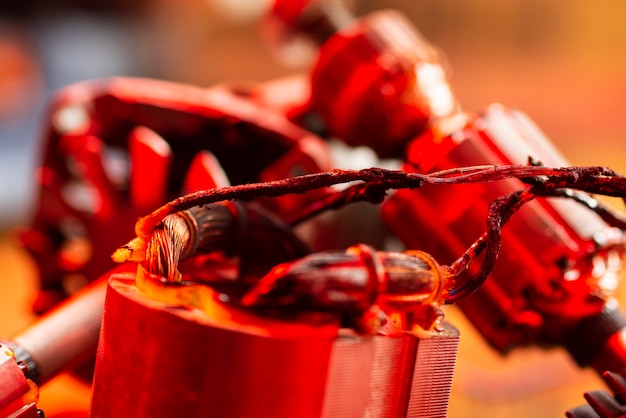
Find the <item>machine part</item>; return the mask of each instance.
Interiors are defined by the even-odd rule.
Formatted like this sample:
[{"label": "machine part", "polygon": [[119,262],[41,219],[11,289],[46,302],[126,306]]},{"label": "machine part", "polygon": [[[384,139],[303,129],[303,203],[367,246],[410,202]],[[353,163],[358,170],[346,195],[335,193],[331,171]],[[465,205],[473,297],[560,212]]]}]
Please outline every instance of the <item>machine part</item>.
[{"label": "machine part", "polygon": [[608,370],[622,374],[626,373],[626,344],[624,340],[626,333],[626,317],[615,301],[608,303],[599,314],[582,319],[567,336],[564,344],[576,362],[582,366],[591,366],[600,374]]},{"label": "machine part", "polygon": [[[24,364],[27,377],[38,385],[43,385],[62,371],[70,370],[74,367],[82,367],[92,358],[97,345],[103,309],[106,286],[105,276],[95,281],[89,286],[83,289],[44,315],[28,327],[12,337],[9,341],[3,343],[12,349],[15,354],[16,359]],[[125,272],[136,269],[136,265],[131,263],[118,266],[113,271]]]},{"label": "machine part", "polygon": [[[184,190],[212,187],[218,183],[204,157],[212,154],[234,184],[281,179],[306,172],[326,158],[315,138],[305,134],[270,112],[258,111],[255,106],[229,92],[202,91],[152,82],[136,82],[138,89],[118,81],[101,90],[75,89],[58,102],[51,118],[50,144],[45,162],[39,173],[45,206],[37,217],[35,229],[24,237],[44,274],[44,289],[59,297],[70,288],[70,279],[78,277],[87,281],[94,277],[91,262],[95,258],[109,253],[107,245],[123,236],[127,218],[132,219]],[[413,29],[399,35],[407,26],[393,19],[372,15],[363,29],[355,23],[356,41],[348,29],[340,34],[349,40],[328,40],[327,58],[358,77],[329,78],[338,84],[314,89],[314,94],[335,95],[328,103],[314,104],[321,112],[339,102],[338,110],[326,113],[328,132],[351,143],[371,145],[382,156],[400,156],[410,136],[423,131],[436,119],[456,112],[456,105],[445,80],[445,72],[437,57],[410,55],[417,50]],[[584,319],[601,317],[599,309],[605,309],[610,298],[622,251],[622,235],[602,228],[598,234],[590,217],[581,225],[568,225],[544,241],[557,241],[554,246],[544,245],[542,229],[531,223],[526,235],[532,237],[522,250],[530,250],[538,239],[539,254],[519,253],[522,264],[514,264],[513,274],[527,270],[536,278],[559,277],[542,288],[524,286],[511,289],[519,298],[505,300],[509,294],[490,294],[494,300],[506,302],[493,310],[493,304],[478,305],[487,321],[498,321],[509,313],[515,315],[512,328],[522,326],[528,340],[511,338],[518,331],[505,328],[501,336],[509,342],[559,341],[565,337],[554,330],[576,335]],[[285,197],[265,202],[283,216],[317,199],[311,194],[304,199]],[[565,247],[567,257],[558,258],[549,266],[560,268],[558,275],[534,267],[532,255],[550,256]],[[591,277],[594,292],[584,295],[587,309],[580,310],[582,293],[566,293],[581,282],[580,276]],[[506,161],[510,150],[506,134],[503,140],[490,142],[498,156],[503,153]],[[175,297],[168,310],[176,312],[194,311],[193,305]],[[363,120],[386,128],[362,142],[360,137],[373,132],[358,125]],[[426,159],[438,165],[438,157],[451,151],[443,146],[426,148],[435,152]],[[567,217],[572,208],[554,210],[560,217],[554,224],[574,222],[576,216]],[[370,110],[360,106],[373,104],[380,119],[364,117]],[[200,167],[200,177],[209,178],[206,184],[191,178],[194,167]],[[345,60],[344,41],[357,58],[351,63]],[[446,236],[447,231],[422,234],[428,239]],[[211,291],[201,292],[204,302],[216,299]],[[43,310],[57,300],[52,298],[37,305]],[[560,279],[578,284],[558,287]],[[157,376],[160,383],[171,381],[170,376]],[[373,91],[359,91],[359,87],[374,85]],[[612,330],[605,333],[609,343],[616,333]],[[204,147],[206,138],[217,138],[216,142]],[[459,230],[472,220],[458,221]],[[144,346],[136,342],[149,353],[154,344]],[[479,123],[468,130],[481,131]],[[338,71],[328,63],[331,75]],[[417,212],[407,212],[409,221]],[[398,37],[389,43],[388,34]],[[410,45],[405,51],[394,47]],[[113,351],[125,345],[117,342]],[[354,125],[344,126],[342,118]],[[572,235],[580,234],[582,244]],[[135,363],[145,365],[139,356]],[[391,125],[380,124],[391,118]],[[619,320],[610,324],[617,329]],[[118,324],[127,319],[120,315]],[[562,313],[573,313],[565,319]],[[354,90],[341,90],[345,85]]]},{"label": "machine part", "polygon": [[[400,334],[396,336],[360,336],[347,329],[340,330],[335,316],[302,313],[289,319],[276,320],[251,314],[222,301],[223,297],[206,286],[203,310],[171,300],[161,301],[144,293],[132,274],[117,274],[110,277],[95,375],[91,416],[95,418],[120,417],[202,416],[229,417],[339,417],[350,416],[385,417],[445,417],[458,341],[458,332],[446,323],[441,331]],[[166,285],[172,292],[183,291],[185,286]]]},{"label": "machine part", "polygon": [[252,316],[230,309],[218,300],[218,294],[205,298],[203,311],[187,305],[173,305],[146,297],[135,285],[135,276],[111,276],[105,307],[102,336],[98,350],[91,415],[95,417],[151,417],[184,416],[247,417],[251,416],[286,417],[296,416],[309,417],[319,416],[328,359],[337,327],[333,321],[308,325],[295,322],[265,324]]},{"label": "machine part", "polygon": [[[138,237],[116,250],[113,256],[114,261],[119,262],[133,261],[144,262],[148,273],[162,277],[171,282],[182,281],[182,275],[178,269],[179,263],[192,256],[214,253],[219,253],[227,257],[239,256],[239,278],[263,275],[276,264],[303,256],[309,252],[307,246],[275,215],[255,204],[226,201],[218,203],[193,207],[165,217],[148,238]],[[266,245],[259,247],[258,242],[262,242]],[[188,276],[186,280],[195,281]]]},{"label": "machine part", "polygon": [[[534,343],[571,345],[572,336],[584,345],[591,342],[588,335],[577,333],[575,328],[585,320],[596,316],[612,304],[621,268],[624,240],[622,232],[609,226],[595,214],[572,201],[560,199],[537,199],[523,206],[505,227],[502,242],[503,254],[488,281],[473,295],[460,302],[460,307],[489,343],[503,352],[514,346]],[[494,104],[481,116],[456,118],[457,128],[450,130],[450,120],[436,124],[431,131],[412,142],[404,169],[408,171],[428,172],[479,164],[523,164],[530,157],[548,166],[565,167],[567,163],[527,117],[519,112]],[[508,180],[502,182],[464,186],[424,187],[418,191],[400,190],[383,205],[383,216],[388,225],[409,248],[423,248],[439,260],[448,260],[456,256],[482,231],[488,203],[497,197],[525,188],[520,180]],[[450,203],[449,196],[455,196],[454,203]],[[599,348],[603,341],[593,341]],[[475,271],[477,266],[470,266],[470,271]]]},{"label": "machine part", "polygon": [[[39,385],[44,384],[62,371],[72,370],[76,367],[85,368],[83,376],[90,381],[93,364],[89,364],[96,350],[103,310],[106,281],[104,277],[81,290],[4,343],[15,353],[17,360],[23,363],[27,371],[27,377]],[[223,207],[238,214],[243,224],[239,225],[240,240],[222,248],[234,255],[240,255],[239,250],[249,254],[253,245],[264,237],[283,238],[272,242],[276,245],[269,245],[262,251],[257,251],[264,257],[248,257],[240,271],[247,273],[258,270],[265,271],[278,262],[304,255],[306,249],[297,239],[288,232],[285,226],[260,209],[251,209],[248,205],[230,203]],[[201,249],[210,250],[213,243],[209,234],[202,234],[199,244]],[[117,266],[113,271],[134,271],[138,268],[133,262]],[[206,212],[195,212],[201,224],[205,226],[209,219],[205,218]]]},{"label": "machine part", "polygon": [[392,336],[384,336],[378,335],[369,337],[357,336],[342,330],[333,344],[326,385],[322,418],[359,417],[378,418],[387,417],[402,418],[446,417],[459,340],[459,333],[451,324],[443,322],[441,331],[421,331]]},{"label": "machine part", "polygon": [[[293,54],[293,49],[284,46],[304,43],[303,38],[318,48],[317,59],[311,72],[309,109],[301,106],[299,112],[292,107],[290,117],[306,127],[340,139],[351,145],[366,145],[373,149],[382,157],[402,158],[406,144],[414,137],[422,133],[433,120],[456,114],[460,109],[447,81],[447,66],[441,53],[424,39],[411,22],[398,11],[389,10],[373,12],[363,17],[355,18],[351,11],[351,6],[340,0],[316,0],[290,1],[276,0],[268,18],[274,43]],[[323,128],[319,128],[313,120],[317,116],[323,120]],[[285,92],[287,85],[278,87]],[[293,82],[289,87],[293,90]]]},{"label": "machine part", "polygon": [[28,373],[28,366],[23,362],[18,360],[9,345],[2,343],[0,346],[0,416],[14,418],[42,418],[37,408],[36,403],[38,399],[38,388],[34,382],[26,377]]},{"label": "machine part", "polygon": [[429,254],[418,251],[411,251],[406,253],[376,252],[365,244],[348,248],[345,252],[328,252],[316,253],[295,261],[278,265],[243,297],[242,306],[258,309],[296,309],[300,311],[327,311],[343,313],[349,321],[346,325],[365,333],[376,334],[383,328],[385,334],[411,331],[416,327],[428,330],[436,328],[443,317],[441,307],[454,280]]},{"label": "machine part", "polygon": [[354,21],[337,32],[321,45],[317,61],[311,73],[311,110],[320,114],[325,123],[326,131],[329,136],[338,138],[352,146],[361,145],[370,146],[380,157],[402,157],[407,143],[425,130],[433,119],[450,116],[458,111],[458,105],[448,84],[442,57],[422,36],[403,15],[395,11],[378,11]]},{"label": "machine part", "polygon": [[[49,309],[69,294],[71,281],[90,282],[113,267],[109,256],[119,244],[132,235],[132,226],[138,217],[182,193],[225,185],[226,179],[233,184],[275,180],[292,176],[294,168],[299,173],[310,173],[331,169],[326,145],[316,136],[295,126],[278,113],[265,109],[223,88],[205,89],[153,80],[119,78],[105,81],[79,83],[60,91],[51,106],[43,159],[36,176],[40,186],[39,204],[31,229],[23,234],[23,242],[33,257],[39,270],[41,291],[34,308],[38,313]],[[265,202],[275,211],[285,214],[306,203],[299,196]]]},{"label": "machine part", "polygon": [[612,372],[605,372],[603,376],[605,381],[615,394],[615,396],[611,396],[607,392],[600,390],[593,391],[585,393],[584,395],[589,404],[571,409],[566,414],[568,418],[621,418],[626,416],[626,379],[619,374]]}]

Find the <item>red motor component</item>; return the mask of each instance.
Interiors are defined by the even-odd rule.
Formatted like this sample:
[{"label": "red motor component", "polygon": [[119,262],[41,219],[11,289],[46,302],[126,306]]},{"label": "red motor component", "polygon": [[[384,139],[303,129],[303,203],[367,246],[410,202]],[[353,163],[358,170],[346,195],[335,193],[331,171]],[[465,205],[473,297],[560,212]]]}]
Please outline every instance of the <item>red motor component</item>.
[{"label": "red motor component", "polygon": [[[317,59],[311,72],[310,87],[310,98],[307,111],[318,113],[324,123],[324,131],[328,136],[338,138],[353,146],[367,145],[383,157],[402,157],[407,143],[426,129],[432,120],[450,115],[458,111],[458,105],[447,82],[445,65],[439,52],[425,40],[415,27],[402,13],[391,10],[377,11],[355,19],[346,5],[339,1],[320,0],[290,1],[276,0],[269,18],[270,22],[278,21],[282,37],[304,37],[319,47]],[[295,119],[307,118],[294,111],[291,116]]]},{"label": "red motor component", "polygon": [[5,344],[0,344],[0,416],[4,417],[25,418],[40,418],[36,404],[38,396],[38,389],[36,385],[24,375],[28,373],[28,368],[26,364],[17,360],[13,351],[10,347]]},{"label": "red motor component", "polygon": [[113,276],[109,282],[95,377],[91,417],[199,417],[203,416],[226,417],[264,416],[285,418],[294,416],[319,417],[332,341],[337,331],[336,323],[324,323],[307,326],[296,323],[261,323],[252,316],[228,309],[216,299],[208,301],[203,310],[163,303],[147,297],[135,287],[135,277]]},{"label": "red motor component", "polygon": [[232,417],[287,418],[400,417],[445,417],[458,345],[458,331],[445,323],[441,332],[409,332],[391,336],[361,336],[348,329],[339,329],[336,316],[317,313],[303,313],[277,319],[257,315],[230,305],[224,296],[203,285],[175,285],[153,280],[140,268],[137,274],[115,274],[109,280],[95,375],[91,416],[95,418],[120,417]]},{"label": "red motor component", "polygon": [[[485,338],[501,352],[515,345],[535,343],[564,344],[579,363],[590,364],[610,336],[626,324],[622,316],[615,308],[613,298],[618,283],[624,239],[621,231],[610,228],[595,214],[571,200],[551,198],[536,200],[526,205],[513,217],[504,230],[501,254],[490,279],[473,295],[460,302],[460,307]],[[481,116],[460,116],[455,120],[443,121],[410,144],[404,171],[428,172],[472,165],[526,164],[528,158],[535,158],[550,167],[567,166],[566,162],[537,128],[524,114],[494,104]],[[502,182],[443,187],[424,187],[416,191],[403,190],[396,193],[383,207],[384,217],[388,225],[408,247],[424,249],[443,262],[450,261],[484,231],[488,204],[495,198],[526,187],[520,180],[510,180]],[[475,264],[469,271],[476,272]],[[456,128],[449,127],[456,122]]]},{"label": "red motor component", "polygon": [[[140,268],[137,274],[115,274],[110,277],[94,382],[92,417],[226,416],[231,417],[414,417],[445,416],[458,340],[457,332],[446,324],[439,333],[406,329],[396,335],[361,335],[339,326],[339,312],[317,311],[265,316],[202,283],[155,281],[150,288]],[[288,99],[266,92],[248,97],[226,88],[202,89],[155,81],[120,79],[107,82],[79,84],[61,92],[52,109],[44,162],[38,173],[42,200],[32,229],[23,236],[41,271],[42,291],[35,310],[46,310],[73,290],[109,269],[113,249],[132,235],[134,220],[180,194],[206,188],[279,179],[331,169],[325,145],[316,137],[290,123],[276,109],[295,113],[304,89]],[[315,1],[301,1],[292,10],[275,10],[287,24],[308,32],[323,45],[311,78],[310,109],[323,117],[327,133],[352,145],[368,145],[382,157],[402,157],[409,146],[404,170],[426,172],[479,164],[524,164],[530,155],[553,167],[567,164],[522,114],[495,106],[479,117],[460,116],[439,55],[402,16],[394,12],[377,12],[338,29],[309,18]],[[563,343],[580,363],[623,371],[625,350],[619,331],[626,323],[612,302],[623,250],[623,235],[572,202],[547,199],[528,203],[505,229],[504,251],[493,277],[475,295],[462,302],[462,309],[492,345],[503,351],[513,345],[532,343]],[[488,204],[496,197],[526,187],[519,181],[398,191],[382,208],[390,228],[411,248],[424,249],[443,262],[454,260],[481,232]],[[46,380],[88,351],[100,318],[103,281],[50,317],[66,321],[49,340],[53,343],[41,345],[29,330],[14,340]],[[287,223],[325,191],[257,201]],[[56,353],[66,329],[88,331],[71,344],[78,350],[65,358]],[[313,275],[308,287],[286,295],[286,299],[310,300],[309,291],[319,291],[320,278]],[[213,275],[221,259],[208,258],[190,268],[203,277]],[[66,318],[78,309],[88,312],[86,327]],[[391,290],[393,282],[380,279],[371,295]],[[357,281],[364,276],[353,272],[342,277]],[[337,298],[343,295],[330,288],[328,293]],[[342,274],[327,276],[329,284]],[[49,318],[40,322],[48,330]]]},{"label": "red motor component", "polygon": [[[133,226],[137,218],[183,193],[224,185],[273,180],[331,169],[330,160],[324,143],[312,134],[293,125],[278,113],[262,108],[224,88],[203,89],[190,86],[151,80],[121,78],[73,85],[60,92],[51,108],[43,161],[36,174],[40,187],[39,205],[31,229],[23,234],[23,241],[38,265],[41,281],[41,291],[34,309],[39,312],[47,310],[77,288],[105,273],[112,267],[110,255],[117,246],[133,235]],[[276,213],[288,213],[316,195],[277,198],[268,203]]]},{"label": "red motor component", "polygon": [[423,132],[432,119],[449,115],[455,112],[458,106],[450,90],[441,58],[437,52],[402,14],[394,11],[379,11],[358,19],[338,31],[321,45],[318,59],[311,73],[311,108],[322,116],[328,135],[339,138],[351,145],[368,145],[382,157],[401,157],[408,142],[415,136]]}]

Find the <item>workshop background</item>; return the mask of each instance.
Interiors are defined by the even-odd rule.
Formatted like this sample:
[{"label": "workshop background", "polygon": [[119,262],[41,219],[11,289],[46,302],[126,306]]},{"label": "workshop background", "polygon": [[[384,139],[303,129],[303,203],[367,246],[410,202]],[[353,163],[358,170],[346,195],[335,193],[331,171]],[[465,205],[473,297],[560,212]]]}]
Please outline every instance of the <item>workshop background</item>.
[{"label": "workshop background", "polygon": [[[11,231],[29,221],[35,194],[32,173],[41,153],[38,135],[48,97],[57,89],[75,81],[114,75],[151,77],[207,86],[229,79],[264,81],[306,70],[306,66],[293,68],[280,64],[259,32],[258,23],[267,7],[262,0],[187,0],[180,2],[165,0],[145,0],[132,2],[96,0],[44,2],[12,0],[0,4],[0,246],[0,337],[9,337],[34,318],[29,310],[37,280],[27,255],[11,240]],[[496,0],[406,0],[386,1],[364,0],[357,2],[357,14],[381,8],[394,8],[405,12],[427,38],[444,51],[452,69],[451,83],[464,109],[478,111],[493,101],[515,106],[527,113],[548,135],[573,165],[604,165],[626,173],[626,48],[626,4],[622,1]],[[448,319],[461,329],[462,336],[450,406],[449,417],[562,417],[566,409],[584,403],[582,392],[605,387],[591,370],[579,370],[562,350],[520,349],[503,358],[491,351],[456,309],[448,309]],[[63,375],[42,389],[40,406],[49,417],[85,416],[89,400],[89,388]],[[626,293],[620,299],[626,304]]]}]

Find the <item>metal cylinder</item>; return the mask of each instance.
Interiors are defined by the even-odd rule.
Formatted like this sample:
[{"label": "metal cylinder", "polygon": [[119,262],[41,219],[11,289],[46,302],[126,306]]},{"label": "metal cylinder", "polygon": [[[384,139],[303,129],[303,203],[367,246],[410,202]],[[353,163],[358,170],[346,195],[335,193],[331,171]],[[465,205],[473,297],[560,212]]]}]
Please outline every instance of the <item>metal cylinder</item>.
[{"label": "metal cylinder", "polygon": [[284,418],[297,416],[306,418],[377,417],[445,417],[458,345],[458,331],[445,323],[443,331],[417,333],[409,332],[391,336],[364,336],[347,329],[339,329],[336,321],[318,314],[270,319],[229,306],[219,294],[204,299],[202,308],[160,301],[137,288],[134,274],[116,274],[109,279],[95,373],[91,414],[92,418],[125,417],[231,417]]},{"label": "metal cylinder", "polygon": [[[39,385],[46,383],[62,371],[91,364],[87,369],[93,368],[93,359],[98,340],[103,309],[108,273],[74,295],[5,342],[13,350],[18,361],[23,361],[28,367],[27,377]],[[132,263],[118,266],[113,272],[129,271],[137,267]],[[91,379],[90,373],[86,378]]]},{"label": "metal cylinder", "polygon": [[[205,311],[185,306],[170,306],[147,297],[136,287],[133,275],[115,275],[109,280],[101,337],[98,350],[91,417],[210,417],[319,417],[331,348],[338,328],[334,323],[314,326],[288,321],[260,321],[243,312],[238,312],[215,300]],[[215,316],[211,317],[205,314],[207,309],[213,309]]]}]

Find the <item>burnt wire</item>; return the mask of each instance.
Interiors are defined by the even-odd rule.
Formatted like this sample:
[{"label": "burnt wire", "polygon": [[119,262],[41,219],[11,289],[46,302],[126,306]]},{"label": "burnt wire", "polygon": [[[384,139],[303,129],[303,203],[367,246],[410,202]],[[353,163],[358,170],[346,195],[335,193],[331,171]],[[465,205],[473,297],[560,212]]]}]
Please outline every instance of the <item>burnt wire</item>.
[{"label": "burnt wire", "polygon": [[476,274],[463,284],[449,292],[446,303],[455,303],[472,293],[483,284],[493,270],[500,250],[502,227],[524,204],[538,197],[558,197],[571,199],[585,206],[596,213],[611,226],[626,230],[626,218],[591,197],[587,193],[617,197],[624,199],[626,195],[626,178],[607,167],[572,167],[552,168],[534,165],[524,166],[482,166],[457,168],[428,174],[408,173],[403,171],[374,168],[359,170],[336,170],[270,182],[240,185],[201,191],[175,199],[137,222],[136,231],[138,236],[148,236],[167,215],[198,206],[226,200],[248,200],[261,197],[275,197],[290,194],[297,194],[338,184],[360,181],[344,190],[335,192],[306,208],[289,221],[289,225],[295,225],[324,211],[338,208],[354,202],[365,201],[372,203],[381,203],[389,190],[419,188],[426,184],[464,184],[496,181],[516,178],[527,184],[528,188],[497,198],[490,204],[486,221],[486,232],[475,241],[462,256],[447,268],[453,277],[460,275],[474,259],[484,252],[485,256]]}]

